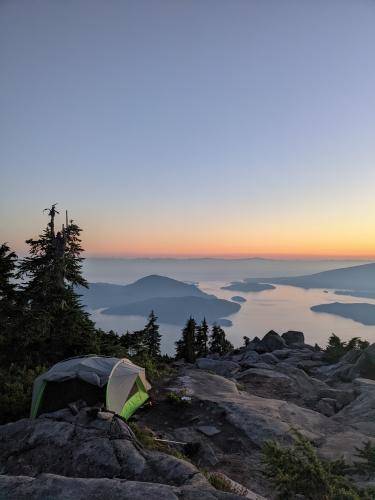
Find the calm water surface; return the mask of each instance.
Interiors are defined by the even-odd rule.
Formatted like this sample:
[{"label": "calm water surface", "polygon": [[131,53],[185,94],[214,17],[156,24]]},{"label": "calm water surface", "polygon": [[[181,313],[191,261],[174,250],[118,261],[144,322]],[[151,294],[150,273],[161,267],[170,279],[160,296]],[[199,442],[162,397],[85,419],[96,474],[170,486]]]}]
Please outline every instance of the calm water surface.
[{"label": "calm water surface", "polygon": [[[243,336],[262,336],[271,329],[281,333],[290,329],[303,331],[307,342],[311,344],[317,343],[322,346],[326,344],[328,336],[333,332],[346,340],[354,336],[359,336],[375,343],[375,327],[362,325],[349,319],[323,313],[317,313],[310,310],[311,306],[319,304],[334,302],[365,302],[375,304],[375,300],[334,295],[333,291],[326,292],[322,289],[316,289],[306,290],[299,288],[287,286],[279,286],[275,289],[256,293],[235,292],[221,289],[227,282],[221,281],[204,281],[199,283],[200,288],[221,298],[229,299],[236,294],[246,298],[247,302],[243,303],[239,312],[229,317],[233,323],[233,327],[226,327],[227,336],[234,345],[239,347],[243,342]],[[102,315],[98,309],[92,313],[92,318],[99,327],[107,330],[112,329],[119,332],[130,331],[143,327],[146,319],[138,317],[114,316]],[[174,342],[180,337],[180,329],[176,326],[161,324],[161,331],[163,335],[162,346],[163,351],[172,354],[174,350]]]}]

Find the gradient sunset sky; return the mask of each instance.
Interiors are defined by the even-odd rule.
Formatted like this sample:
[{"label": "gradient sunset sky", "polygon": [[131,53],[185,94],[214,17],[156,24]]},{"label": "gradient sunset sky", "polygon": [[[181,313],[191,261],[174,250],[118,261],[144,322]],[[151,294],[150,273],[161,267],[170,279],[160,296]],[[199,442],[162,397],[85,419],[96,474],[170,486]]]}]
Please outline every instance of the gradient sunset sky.
[{"label": "gradient sunset sky", "polygon": [[294,256],[375,258],[375,1],[363,0],[0,0],[0,242],[7,241],[19,254],[25,251],[24,239],[36,235],[47,222],[41,210],[56,201],[61,212],[66,208],[84,230],[83,239],[87,255],[131,256]]}]

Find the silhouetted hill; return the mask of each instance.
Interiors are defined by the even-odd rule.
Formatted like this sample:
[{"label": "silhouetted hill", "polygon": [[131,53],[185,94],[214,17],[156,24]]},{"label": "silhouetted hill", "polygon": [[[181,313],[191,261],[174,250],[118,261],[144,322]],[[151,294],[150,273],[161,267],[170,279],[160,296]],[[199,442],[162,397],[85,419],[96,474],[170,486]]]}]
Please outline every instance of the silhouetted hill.
[{"label": "silhouetted hill", "polygon": [[371,263],[362,265],[326,271],[310,275],[293,277],[271,278],[250,278],[244,281],[251,283],[257,283],[261,282],[266,283],[290,285],[305,288],[324,288],[363,291],[375,291],[375,263]]},{"label": "silhouetted hill", "polygon": [[157,297],[181,297],[186,296],[208,298],[213,297],[202,291],[195,285],[186,283],[162,276],[155,275],[151,275],[140,279],[133,283],[128,285],[118,285],[106,283],[90,283],[88,289],[80,287],[78,291],[82,296],[82,303],[91,309],[120,306]]},{"label": "silhouetted hill", "polygon": [[336,303],[323,304],[312,306],[310,310],[317,312],[327,313],[351,319],[365,325],[375,325],[375,305],[364,303],[342,303],[334,302]]},{"label": "silhouetted hill", "polygon": [[217,298],[200,290],[196,285],[186,283],[162,276],[150,275],[128,285],[119,285],[104,283],[91,283],[88,289],[79,288],[79,292],[82,296],[82,303],[90,309],[104,308],[103,314],[147,316],[153,309],[161,322],[182,325],[191,314],[198,322],[205,317],[209,323],[217,322],[223,325],[230,326],[231,322],[222,318],[236,312],[240,309],[240,305],[230,301]]},{"label": "silhouetted hill", "polygon": [[[210,324],[219,320],[223,317],[239,311],[240,305],[236,303],[221,299],[214,298],[186,296],[184,297],[155,297],[146,300],[109,308],[103,311],[103,314],[120,315],[132,315],[147,316],[151,310],[155,311],[160,322],[181,325],[191,316],[197,321],[201,321],[205,317]],[[229,320],[226,321],[228,326]]]}]

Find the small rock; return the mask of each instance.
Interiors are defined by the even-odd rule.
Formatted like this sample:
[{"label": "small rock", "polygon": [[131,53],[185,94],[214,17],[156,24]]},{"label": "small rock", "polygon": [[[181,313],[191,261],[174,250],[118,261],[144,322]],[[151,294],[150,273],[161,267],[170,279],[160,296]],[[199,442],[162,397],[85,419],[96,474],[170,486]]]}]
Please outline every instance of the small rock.
[{"label": "small rock", "polygon": [[201,426],[197,427],[197,430],[209,437],[216,435],[221,432],[221,431],[214,426],[210,425],[203,425],[205,426]]},{"label": "small rock", "polygon": [[278,363],[279,361],[280,360],[271,353],[265,353],[261,355],[260,356],[259,358],[261,362],[262,362],[273,365]]},{"label": "small rock", "polygon": [[329,417],[333,416],[336,412],[336,403],[334,399],[328,398],[323,398],[317,403],[316,408],[316,410],[328,417]]}]

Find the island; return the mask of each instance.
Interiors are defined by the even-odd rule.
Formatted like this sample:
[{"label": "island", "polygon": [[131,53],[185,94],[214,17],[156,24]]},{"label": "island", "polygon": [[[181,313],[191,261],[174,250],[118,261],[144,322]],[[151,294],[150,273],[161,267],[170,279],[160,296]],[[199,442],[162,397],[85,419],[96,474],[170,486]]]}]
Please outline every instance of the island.
[{"label": "island", "polygon": [[330,270],[309,275],[289,277],[259,278],[249,278],[244,281],[247,283],[266,283],[288,285],[307,289],[312,288],[337,289],[352,291],[365,291],[375,293],[375,263],[371,263],[343,268]]},{"label": "island", "polygon": [[271,290],[275,289],[275,286],[268,284],[256,282],[252,282],[245,280],[247,281],[237,281],[233,282],[229,285],[220,288],[226,290],[246,292],[260,292],[266,290]]},{"label": "island", "polygon": [[320,313],[326,313],[338,316],[345,318],[351,319],[364,325],[375,325],[375,305],[366,303],[343,303],[335,302],[333,303],[323,304],[312,306],[311,309],[312,311]]},{"label": "island", "polygon": [[103,309],[100,313],[108,315],[138,316],[147,317],[151,310],[154,310],[160,322],[175,325],[182,325],[191,315],[196,321],[200,321],[204,318],[211,324],[216,323],[222,326],[231,326],[232,322],[226,317],[239,311],[241,306],[235,302],[218,298],[214,295],[205,293],[194,284],[186,283],[163,276],[151,275],[140,279],[128,285],[118,285],[107,283],[91,283],[88,289],[79,288],[82,302],[88,310]]},{"label": "island", "polygon": [[235,302],[242,303],[246,302],[246,299],[244,297],[240,296],[234,296],[230,299]]}]

